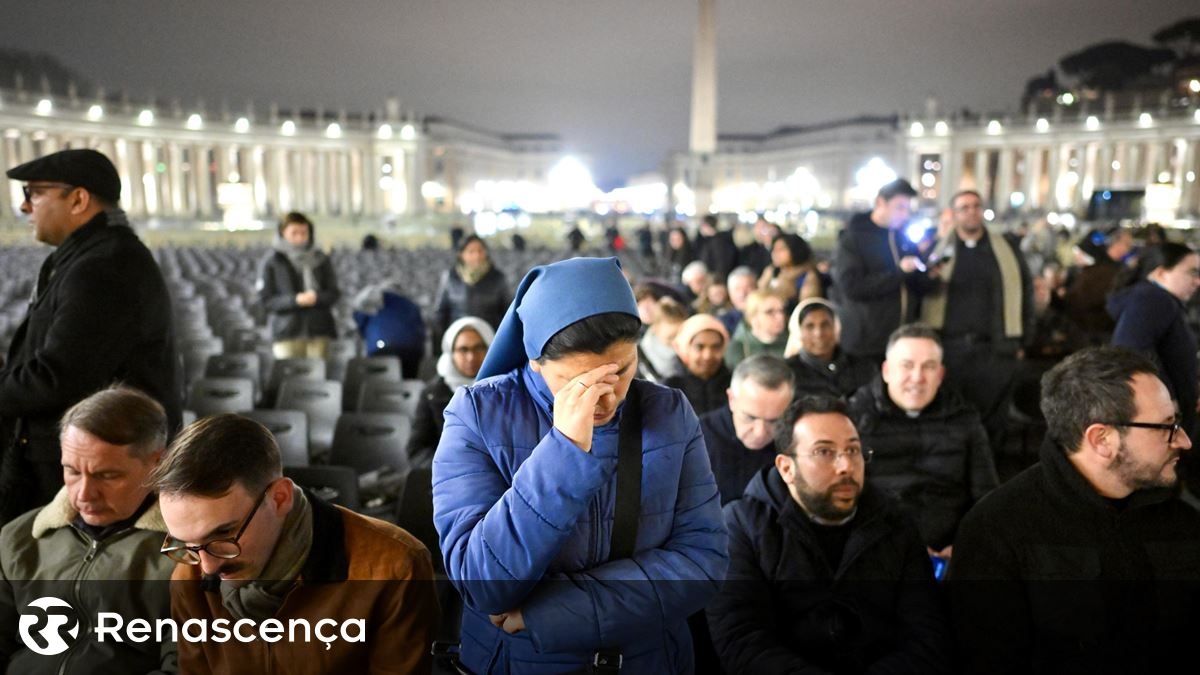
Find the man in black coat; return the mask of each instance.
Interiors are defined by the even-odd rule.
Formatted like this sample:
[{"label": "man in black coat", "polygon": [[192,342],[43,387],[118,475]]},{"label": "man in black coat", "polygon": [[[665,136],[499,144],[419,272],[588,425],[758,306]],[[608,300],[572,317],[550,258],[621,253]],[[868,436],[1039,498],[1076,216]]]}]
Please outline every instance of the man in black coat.
[{"label": "man in black coat", "polygon": [[732,230],[718,230],[718,217],[714,214],[709,214],[704,216],[699,225],[699,236],[697,240],[698,259],[704,263],[714,281],[718,283],[725,283],[729,273],[738,265],[739,251],[734,240]]},{"label": "man in black coat", "polygon": [[842,325],[841,346],[852,354],[881,363],[889,334],[901,324],[914,318],[918,307],[919,296],[930,283],[915,246],[905,238],[902,229],[911,216],[916,190],[902,178],[880,188],[872,211],[855,214],[838,236],[832,268],[835,292],[842,309],[840,316]]},{"label": "man in black coat", "polygon": [[936,332],[921,324],[906,324],[891,334],[880,376],[857,391],[850,399],[850,413],[865,442],[875,453],[870,469],[872,483],[898,500],[900,509],[914,519],[931,554],[949,560],[960,520],[977,501],[998,485],[998,476],[980,415],[963,400],[953,388],[941,386],[944,375],[941,346]]},{"label": "man in black coat", "polygon": [[911,522],[895,510],[885,495],[866,483],[864,473],[869,454],[839,399],[827,396],[800,397],[782,418],[776,433],[775,466],[764,469],[750,482],[744,497],[725,506],[731,563],[723,589],[706,609],[715,646],[725,673],[949,673],[949,631],[925,550]]},{"label": "man in black coat", "polygon": [[1200,513],[1180,500],[1176,470],[1180,455],[1191,448],[1191,440],[1178,424],[1178,412],[1152,361],[1120,347],[1083,349],[1066,359],[1043,376],[1041,405],[1048,427],[1040,461],[988,495],[962,521],[950,570],[954,620],[967,673],[1142,673],[1182,671],[1178,664],[1194,657],[1195,620],[1200,614]]},{"label": "man in black coat", "polygon": [[773,355],[761,354],[744,359],[734,370],[726,394],[726,404],[701,416],[700,421],[710,462],[723,505],[740,497],[749,481],[764,468],[773,466],[775,461],[774,428],[794,397],[794,375],[784,361]]},{"label": "man in black coat", "polygon": [[0,377],[0,523],[52,499],[63,484],[57,421],[71,405],[117,381],[146,392],[166,408],[170,432],[177,430],[181,417],[181,392],[178,387],[170,301],[161,272],[148,249],[140,242],[117,205],[122,184],[109,158],[94,150],[74,149],[57,152],[10,169],[7,177],[24,182],[25,199],[20,208],[28,217],[36,239],[55,248],[42,265],[27,314],[12,340]]}]

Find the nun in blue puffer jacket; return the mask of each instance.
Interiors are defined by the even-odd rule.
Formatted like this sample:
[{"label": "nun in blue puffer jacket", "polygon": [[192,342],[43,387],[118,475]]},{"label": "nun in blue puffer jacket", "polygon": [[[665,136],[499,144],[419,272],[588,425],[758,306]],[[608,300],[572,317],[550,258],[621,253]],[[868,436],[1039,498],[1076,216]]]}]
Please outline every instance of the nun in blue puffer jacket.
[{"label": "nun in blue puffer jacket", "polygon": [[[464,599],[460,662],[471,673],[574,673],[605,672],[640,673],[690,673],[695,667],[687,617],[704,607],[717,591],[728,567],[727,534],[697,417],[680,391],[635,379],[640,321],[633,295],[616,259],[578,258],[532,269],[520,284],[474,385],[458,390],[445,411],[445,428],[433,461],[434,517],[447,574]],[[625,465],[619,481],[617,456],[623,417],[640,420],[631,433],[640,443],[640,481],[626,477],[634,465]],[[639,501],[619,500],[617,485],[640,485]],[[612,526],[637,520],[634,528]]]}]

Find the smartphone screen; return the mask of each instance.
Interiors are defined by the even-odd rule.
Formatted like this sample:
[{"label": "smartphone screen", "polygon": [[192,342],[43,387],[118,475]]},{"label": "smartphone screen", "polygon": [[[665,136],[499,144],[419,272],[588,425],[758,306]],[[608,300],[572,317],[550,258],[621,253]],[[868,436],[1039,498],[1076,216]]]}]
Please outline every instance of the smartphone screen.
[{"label": "smartphone screen", "polygon": [[947,559],[932,554],[930,557],[933,567],[934,577],[939,581],[944,580],[948,566]]}]

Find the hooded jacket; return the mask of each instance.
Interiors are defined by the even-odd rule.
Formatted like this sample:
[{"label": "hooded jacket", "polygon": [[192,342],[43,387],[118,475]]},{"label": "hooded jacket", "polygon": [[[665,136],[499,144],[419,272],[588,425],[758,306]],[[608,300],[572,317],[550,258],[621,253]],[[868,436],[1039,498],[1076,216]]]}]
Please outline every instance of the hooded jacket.
[{"label": "hooded jacket", "polygon": [[[697,419],[681,392],[634,379],[628,395],[637,399],[642,421],[642,470],[639,526],[632,558],[609,560],[615,514],[619,425],[628,403],[622,403],[611,421],[594,429],[591,452],[585,452],[553,426],[553,396],[543,378],[527,365],[559,330],[589,316],[615,311],[637,317],[636,303],[616,260],[574,259],[531,270],[522,281],[485,360],[477,385],[458,390],[445,411],[445,428],[433,461],[434,519],[448,576],[464,600],[461,636],[461,663],[473,673],[561,673],[584,668],[598,649],[619,649],[626,671],[634,673],[685,673],[693,670],[692,642],[685,618],[702,608],[716,591],[727,565],[726,537],[717,494]],[[527,628],[511,635],[493,625],[487,616],[520,609]],[[573,301],[578,288],[588,288],[586,302]]]},{"label": "hooded jacket", "polygon": [[[167,582],[176,564],[159,553],[166,531],[156,499],[132,522],[98,540],[74,522],[79,513],[72,507],[65,487],[49,505],[20,516],[0,530],[0,672],[34,675],[41,673],[86,672],[96,674],[146,673],[159,669],[162,662],[159,643],[152,639],[141,643],[94,640],[93,624],[99,611],[118,612],[126,622],[137,617],[150,621],[170,616]],[[18,619],[30,602],[49,595],[69,603],[76,611],[81,639],[60,655],[40,655],[25,647],[18,636]]]},{"label": "hooded jacket", "polygon": [[1190,434],[1194,433],[1196,417],[1198,360],[1197,355],[1197,339],[1188,325],[1183,304],[1166,290],[1151,281],[1143,280],[1126,289],[1113,294],[1107,302],[1107,312],[1117,322],[1112,338],[1112,345],[1127,347],[1149,356],[1158,364],[1163,381],[1167,384],[1178,403],[1183,427]]},{"label": "hooded jacket", "polygon": [[1164,488],[1137,490],[1120,507],[1101,497],[1075,468],[1062,449],[1048,442],[1041,449],[1039,462],[986,496],[962,521],[949,573],[954,622],[967,673],[1146,673],[1179,671],[1194,652],[1196,617],[1200,615],[1200,513],[1178,499],[1177,492]]},{"label": "hooded jacket", "polygon": [[313,272],[318,286],[316,304],[309,307],[301,307],[296,303],[295,296],[305,290],[301,271],[296,269],[285,254],[274,249],[263,259],[258,282],[258,298],[268,315],[268,323],[273,341],[326,337],[332,338],[337,336],[336,326],[332,313],[332,307],[340,297],[336,276],[331,260],[315,249],[315,227],[310,225],[308,249],[318,255],[321,260]]},{"label": "hooded jacket", "polygon": [[890,506],[887,498],[868,483],[862,491],[851,528],[839,566],[832,568],[816,539],[812,522],[794,499],[774,466],[761,470],[750,482],[742,498],[725,505],[724,512],[730,535],[730,567],[724,587],[706,610],[715,648],[728,675],[768,673],[949,673],[950,648],[949,631],[934,581],[930,561],[911,522]]},{"label": "hooded jacket", "polygon": [[943,384],[932,402],[915,417],[910,417],[892,402],[881,377],[877,376],[871,383],[859,389],[850,399],[849,412],[864,443],[875,452],[866,475],[872,484],[899,500],[900,508],[914,519],[926,544],[938,551],[953,542],[959,522],[974,503],[998,485],[998,478],[988,441],[978,413],[951,388]]}]

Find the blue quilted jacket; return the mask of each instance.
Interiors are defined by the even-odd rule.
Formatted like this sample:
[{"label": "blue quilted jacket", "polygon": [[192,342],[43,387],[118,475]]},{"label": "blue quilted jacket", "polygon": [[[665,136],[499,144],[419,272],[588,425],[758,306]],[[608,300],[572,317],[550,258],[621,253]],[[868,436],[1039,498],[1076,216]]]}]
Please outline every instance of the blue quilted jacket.
[{"label": "blue quilted jacket", "polygon": [[[623,673],[685,673],[694,670],[691,639],[685,618],[705,606],[722,582],[728,565],[727,539],[714,480],[696,416],[680,392],[635,379],[632,385],[639,395],[644,429],[641,511],[634,557],[607,561],[615,506],[617,444],[620,415],[594,432],[592,452],[585,453],[553,427],[551,395],[542,377],[525,366],[458,391],[446,410],[444,431],[433,461],[434,516],[448,576],[464,598],[461,663],[474,673],[561,673],[584,667],[598,648],[618,648],[624,659]],[[527,629],[510,636],[491,624],[487,615],[521,609]]]}]

